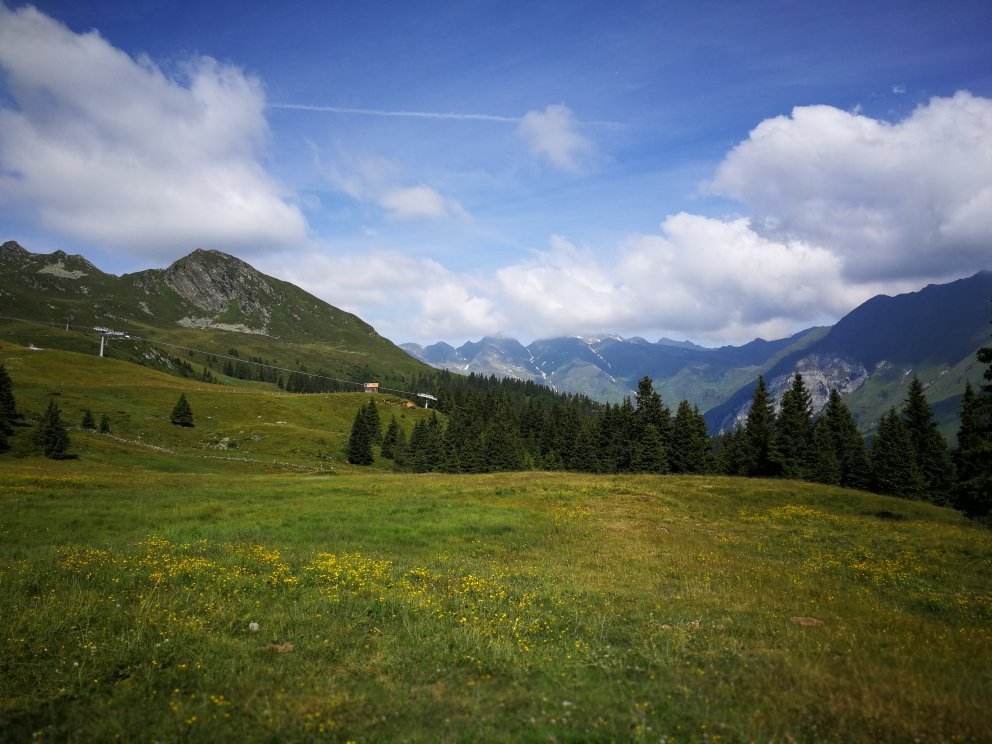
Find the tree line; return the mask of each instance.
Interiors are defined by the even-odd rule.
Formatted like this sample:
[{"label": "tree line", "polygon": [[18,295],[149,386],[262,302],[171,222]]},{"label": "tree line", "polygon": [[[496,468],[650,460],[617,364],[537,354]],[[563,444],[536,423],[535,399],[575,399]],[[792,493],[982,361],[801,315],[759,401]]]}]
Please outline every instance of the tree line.
[{"label": "tree line", "polygon": [[971,516],[988,516],[992,510],[992,348],[982,348],[977,358],[987,365],[983,383],[977,391],[968,382],[962,400],[958,445],[952,453],[937,425],[920,379],[912,377],[902,409],[890,408],[867,443],[838,392],[831,389],[826,407],[814,418],[809,390],[798,372],[776,407],[763,378],[759,377],[745,420],[734,432],[711,438],[700,410],[683,399],[672,413],[647,376],[641,379],[634,398],[626,397],[620,404],[599,406],[581,396],[531,395],[525,383],[506,388],[497,378],[470,378],[445,391],[446,425],[436,413],[417,421],[408,437],[394,416],[384,430],[373,398],[357,413],[347,445],[348,462],[365,466],[374,463],[374,446],[399,469],[416,472],[477,473],[531,469],[610,473],[709,473],[756,477],[794,478],[928,501],[957,508]]}]

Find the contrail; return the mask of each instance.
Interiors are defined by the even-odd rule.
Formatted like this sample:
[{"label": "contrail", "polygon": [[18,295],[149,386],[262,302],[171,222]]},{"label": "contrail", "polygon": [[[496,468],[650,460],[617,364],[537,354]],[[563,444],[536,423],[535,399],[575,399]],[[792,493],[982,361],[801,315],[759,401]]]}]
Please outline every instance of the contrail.
[{"label": "contrail", "polygon": [[507,123],[519,123],[523,117],[511,117],[487,114],[447,112],[397,111],[374,109],[294,104],[270,103],[268,107],[273,108],[345,114],[352,114],[372,116],[414,118],[439,120],[476,121],[483,121]]}]

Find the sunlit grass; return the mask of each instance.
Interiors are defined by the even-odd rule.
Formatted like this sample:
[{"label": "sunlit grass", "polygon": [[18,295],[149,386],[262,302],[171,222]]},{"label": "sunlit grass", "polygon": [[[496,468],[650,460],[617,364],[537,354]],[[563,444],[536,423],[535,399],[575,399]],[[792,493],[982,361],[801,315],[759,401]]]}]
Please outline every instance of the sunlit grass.
[{"label": "sunlit grass", "polygon": [[170,474],[77,461],[55,465],[24,459],[0,461],[0,586],[5,608],[0,620],[0,729],[7,740],[113,740],[545,741],[549,740],[744,741],[987,741],[992,737],[987,710],[992,688],[992,536],[950,512],[921,504],[797,483],[728,479],[517,474],[462,477],[379,475],[368,477],[232,472]]}]

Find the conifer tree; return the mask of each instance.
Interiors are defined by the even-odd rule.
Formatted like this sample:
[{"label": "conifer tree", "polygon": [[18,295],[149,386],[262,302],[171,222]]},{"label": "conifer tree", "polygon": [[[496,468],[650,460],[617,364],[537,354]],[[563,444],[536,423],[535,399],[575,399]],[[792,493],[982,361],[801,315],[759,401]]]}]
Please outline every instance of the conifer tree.
[{"label": "conifer tree", "polygon": [[377,445],[382,444],[382,433],[381,420],[379,416],[377,408],[373,399],[370,399],[367,404],[363,407],[363,414],[366,418],[366,423],[371,443]]},{"label": "conifer tree", "polygon": [[0,364],[0,452],[6,451],[9,447],[8,442],[8,437],[13,434],[16,426],[20,424],[23,415],[17,412],[15,399],[13,393],[13,387],[11,379],[3,364]]},{"label": "conifer tree", "polygon": [[812,428],[812,435],[811,458],[807,470],[807,478],[815,482],[831,485],[840,485],[842,478],[842,468],[832,433],[825,417],[821,417],[814,422]]},{"label": "conifer tree", "polygon": [[877,432],[872,442],[871,455],[873,484],[871,489],[879,493],[911,498],[918,496],[922,488],[922,478],[915,459],[915,454],[910,434],[905,422],[899,417],[893,407],[880,420]]},{"label": "conifer tree", "polygon": [[612,461],[615,472],[631,472],[634,452],[635,434],[637,430],[636,412],[629,397],[625,397],[619,406],[614,407],[609,455]]},{"label": "conifer tree", "polygon": [[110,419],[105,413],[101,418],[99,429],[100,433],[108,434],[111,433]]},{"label": "conifer tree", "polygon": [[[983,388],[976,394],[969,381],[966,385],[965,392],[961,402],[961,418],[958,434],[958,446],[952,455],[956,471],[957,479],[953,489],[953,505],[970,517],[986,517],[992,513],[992,384],[988,393]],[[986,378],[992,381],[992,355],[990,355]]]},{"label": "conifer tree", "polygon": [[773,436],[773,456],[776,462],[775,467],[780,474],[786,478],[801,479],[806,476],[811,454],[812,430],[811,397],[808,392],[801,374],[796,372],[792,385],[782,396],[778,415],[775,420]]},{"label": "conifer tree", "polygon": [[936,503],[945,503],[948,499],[952,478],[952,467],[946,441],[940,432],[918,376],[914,375],[910,383],[903,414],[912,444],[916,463],[922,479],[922,493],[923,497]]},{"label": "conifer tree", "polygon": [[[632,437],[635,441],[643,436],[644,430],[647,425],[653,425],[661,439],[666,450],[670,442],[671,432],[671,414],[669,410],[663,403],[661,396],[653,387],[653,382],[650,377],[645,376],[639,381],[635,399],[637,433]],[[667,471],[667,462],[665,467]]]},{"label": "conifer tree", "polygon": [[595,425],[592,421],[582,420],[580,424],[578,434],[576,438],[573,466],[576,471],[594,473],[601,470],[598,433]]},{"label": "conifer tree", "polygon": [[61,420],[60,410],[52,399],[45,413],[39,422],[34,434],[33,441],[38,451],[46,457],[53,459],[66,459],[70,441],[67,431]]},{"label": "conifer tree", "polygon": [[436,412],[432,412],[431,418],[419,420],[415,426],[410,439],[408,465],[415,472],[432,472],[440,470],[445,459],[445,440],[443,428],[437,416]]},{"label": "conifer tree", "polygon": [[395,455],[395,447],[401,432],[398,422],[393,414],[382,441],[381,449],[381,453],[384,458],[390,459],[394,459]]},{"label": "conifer tree", "polygon": [[749,474],[754,458],[750,448],[750,442],[745,431],[741,426],[718,437],[720,471],[728,475],[745,476]]},{"label": "conifer tree", "polygon": [[840,468],[840,479],[839,484],[845,487],[859,489],[870,489],[872,484],[871,465],[865,443],[849,410],[836,389],[831,389],[823,415],[820,419],[826,427],[829,437],[824,437],[820,440],[825,444],[829,443]]},{"label": "conifer tree", "polygon": [[352,464],[359,465],[371,465],[374,461],[372,446],[372,434],[369,424],[369,418],[364,406],[356,412],[347,444],[347,461]]},{"label": "conifer tree", "polygon": [[518,470],[522,467],[523,457],[523,448],[519,438],[518,431],[506,396],[493,391],[487,394],[484,407],[485,413],[485,423],[482,430],[482,449],[484,456],[483,471],[488,472]]},{"label": "conifer tree", "polygon": [[639,440],[633,443],[630,468],[632,472],[663,473],[668,472],[668,460],[663,441],[654,424],[648,422],[641,431]]},{"label": "conifer tree", "polygon": [[773,439],[775,420],[773,404],[768,394],[763,376],[759,376],[745,424],[744,431],[750,453],[751,460],[748,470],[748,475],[759,476],[771,476],[777,473],[773,451]]},{"label": "conifer tree", "polygon": [[84,409],[83,415],[81,421],[81,428],[89,430],[96,430],[96,424],[92,412],[88,409]]},{"label": "conifer tree", "polygon": [[697,407],[683,399],[678,406],[672,424],[672,440],[669,457],[671,471],[677,473],[702,473],[711,471],[713,467],[712,447],[705,419]]},{"label": "conifer tree", "polygon": [[194,423],[192,409],[184,393],[182,393],[173,409],[170,420],[172,424],[184,427],[193,427]]}]

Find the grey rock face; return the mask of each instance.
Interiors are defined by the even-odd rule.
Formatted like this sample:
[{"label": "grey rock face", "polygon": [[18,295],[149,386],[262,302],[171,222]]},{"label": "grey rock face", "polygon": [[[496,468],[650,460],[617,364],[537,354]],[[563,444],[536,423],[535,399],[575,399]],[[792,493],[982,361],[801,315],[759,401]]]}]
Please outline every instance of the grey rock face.
[{"label": "grey rock face", "polygon": [[165,271],[165,282],[182,297],[201,309],[213,313],[221,313],[229,309],[233,300],[237,303],[242,316],[258,318],[265,325],[271,319],[271,308],[284,300],[282,293],[259,272],[241,260],[216,251],[197,250],[176,262]]}]

